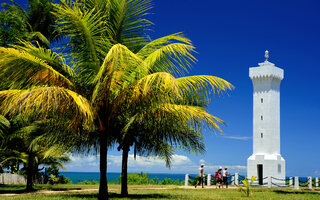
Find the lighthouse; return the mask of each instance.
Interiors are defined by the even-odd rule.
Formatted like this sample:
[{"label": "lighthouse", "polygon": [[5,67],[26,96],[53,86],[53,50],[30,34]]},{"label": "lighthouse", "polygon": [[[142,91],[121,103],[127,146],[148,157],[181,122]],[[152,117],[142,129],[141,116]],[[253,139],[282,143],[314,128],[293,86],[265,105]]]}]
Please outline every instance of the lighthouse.
[{"label": "lighthouse", "polygon": [[277,67],[272,63],[268,61],[269,56],[269,52],[265,51],[265,60],[263,63],[259,63],[259,67],[253,67],[249,68],[249,77],[251,78],[253,85],[253,154],[247,159],[247,173],[248,177],[257,176],[255,184],[264,185],[269,180],[264,177],[273,176],[272,182],[278,185],[285,185],[285,161],[280,153],[280,84],[284,76],[284,71],[280,68]]}]

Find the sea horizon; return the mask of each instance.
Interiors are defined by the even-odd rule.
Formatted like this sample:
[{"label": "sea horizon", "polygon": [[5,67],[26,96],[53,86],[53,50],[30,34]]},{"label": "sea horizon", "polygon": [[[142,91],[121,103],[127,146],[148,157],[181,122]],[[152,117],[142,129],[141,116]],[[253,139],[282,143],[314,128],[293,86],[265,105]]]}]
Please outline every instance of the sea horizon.
[{"label": "sea horizon", "polygon": [[[60,171],[60,174],[65,176],[69,178],[74,184],[85,181],[85,180],[94,181],[92,180],[99,181],[100,179],[100,172],[70,172]],[[152,179],[157,177],[159,180],[164,180],[165,178],[169,178],[173,180],[177,180],[182,181],[185,179],[185,174],[173,173],[153,173],[141,172],[145,174],[149,174],[149,179]],[[119,172],[108,172],[107,174],[107,178],[108,182],[116,182],[119,178],[121,173]],[[142,173],[140,172],[127,172],[130,173]],[[192,176],[196,176],[196,174],[189,174]]]},{"label": "sea horizon", "polygon": [[[69,172],[61,171],[60,174],[65,176],[69,178],[72,182],[74,184],[85,181],[86,180],[93,181],[99,181],[100,179],[100,172]],[[185,180],[185,174],[177,173],[151,173],[143,172],[142,173],[147,174],[149,174],[149,179],[152,179],[157,177],[159,180],[164,180],[165,178],[169,178],[175,181],[177,180],[181,181]],[[108,172],[107,174],[107,178],[108,182],[117,182],[117,179],[119,179],[121,173],[119,172]],[[189,174],[189,176],[192,180],[196,175],[197,177],[197,173],[192,173],[194,174]],[[307,177],[302,176],[298,178],[301,179],[299,180],[306,181]],[[290,177],[294,177],[292,176],[286,176],[286,180]],[[142,172],[127,172],[130,173],[140,173]],[[242,174],[238,174],[241,176],[245,176]],[[239,180],[243,178],[239,177]],[[230,174],[233,175],[235,174]]]}]

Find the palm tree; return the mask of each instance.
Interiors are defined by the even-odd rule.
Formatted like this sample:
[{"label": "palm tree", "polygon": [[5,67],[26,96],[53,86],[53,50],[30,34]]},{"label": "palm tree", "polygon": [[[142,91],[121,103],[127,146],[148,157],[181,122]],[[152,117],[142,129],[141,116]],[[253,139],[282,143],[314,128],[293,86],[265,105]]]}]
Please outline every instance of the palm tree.
[{"label": "palm tree", "polygon": [[[6,15],[0,25],[0,30],[8,34],[6,34],[1,36],[1,45],[7,45],[7,43],[16,43],[22,39],[34,42],[37,41],[42,47],[49,48],[50,42],[58,41],[61,37],[56,27],[56,17],[51,13],[55,10],[53,4],[54,0],[28,0],[28,7],[27,11],[24,9],[17,3],[13,0],[10,1],[14,4],[3,3],[2,5],[5,9],[0,12]],[[15,31],[15,37],[13,38],[10,32],[12,32]]]},{"label": "palm tree", "polygon": [[117,138],[121,131],[122,111],[129,108],[137,111],[137,115],[127,123],[128,131],[132,124],[140,123],[151,114],[143,112],[144,104],[153,103],[153,113],[159,117],[152,119],[155,126],[168,113],[172,113],[171,116],[181,118],[181,123],[190,123],[199,128],[202,123],[212,127],[217,127],[216,119],[199,108],[189,109],[190,106],[176,105],[177,101],[185,102],[184,96],[194,93],[192,101],[198,103],[210,95],[209,90],[225,90],[231,88],[231,84],[224,80],[213,76],[198,76],[175,78],[174,72],[183,73],[194,59],[191,53],[194,48],[188,39],[176,34],[154,41],[152,45],[145,43],[146,39],[145,29],[149,22],[143,18],[150,6],[150,1],[130,0],[112,0],[106,1],[99,0],[68,2],[62,1],[59,5],[55,5],[60,32],[70,38],[68,44],[64,49],[65,56],[40,47],[36,47],[28,42],[24,42],[20,45],[15,45],[11,48],[0,48],[0,77],[4,81],[0,84],[11,89],[0,92],[0,111],[5,116],[11,116],[23,113],[31,115],[44,121],[53,117],[71,120],[68,124],[68,131],[78,134],[82,134],[82,130],[96,131],[100,150],[100,178],[99,199],[108,199],[106,175],[107,165],[107,149],[109,144]]},{"label": "palm tree", "polygon": [[[0,145],[0,149],[1,149],[6,145],[5,140],[6,134],[10,127],[10,123],[9,120],[4,117],[5,116],[0,115],[0,138],[1,140]],[[4,169],[3,171],[4,167],[3,164],[1,162],[3,160],[6,158],[4,155],[0,154],[0,169],[0,173],[3,173]]]},{"label": "palm tree", "polygon": [[[66,140],[69,134],[66,134],[63,128],[57,123],[51,119],[50,122],[38,121],[32,121],[24,116],[17,116],[10,120],[10,128],[8,128],[3,136],[3,143],[0,147],[0,155],[4,155],[4,159],[1,160],[1,164],[8,167],[13,164],[15,168],[15,171],[19,171],[19,165],[24,163],[27,176],[27,181],[26,190],[31,191],[33,188],[35,177],[39,170],[39,165],[48,165],[57,164],[64,168],[60,161],[67,162],[69,159],[63,154],[72,148],[70,141],[75,141],[78,139],[73,136],[73,140],[70,139]],[[62,140],[57,141],[56,137],[62,138]]]},{"label": "palm tree", "polygon": [[[209,102],[210,92],[206,81],[206,76],[199,76],[194,79],[190,78],[191,77],[178,79],[178,81],[193,81],[194,86],[199,86],[198,79],[204,79],[201,86],[192,89],[180,88],[183,93],[182,98],[173,98],[170,100],[170,104],[161,102],[161,93],[159,92],[156,98],[149,97],[147,104],[144,100],[141,105],[136,103],[134,108],[130,107],[130,104],[121,110],[123,116],[118,124],[121,128],[117,140],[119,144],[118,150],[123,149],[122,159],[121,188],[121,195],[128,195],[127,184],[127,168],[128,154],[131,146],[134,146],[134,153],[152,155],[161,157],[165,159],[168,167],[170,167],[170,159],[174,152],[172,146],[182,148],[190,152],[200,153],[204,152],[204,145],[200,125],[212,126],[212,130],[217,130],[222,132],[217,124],[224,122],[220,119],[207,114],[205,110]],[[168,51],[173,46],[180,47],[186,44],[191,45],[191,42],[179,33],[177,33],[150,42],[143,46],[137,53],[139,57],[152,66],[151,71],[160,73],[162,71],[172,74],[180,74],[188,69],[183,65],[178,68],[173,68],[174,62],[179,63],[179,61],[162,55],[161,59],[157,59],[159,52],[164,51]],[[151,117],[158,116],[161,115],[161,120],[153,121]],[[187,54],[181,54],[178,58],[184,59]],[[186,114],[187,108],[189,111],[187,117],[182,115]],[[172,41],[181,41],[182,43],[172,43]],[[188,64],[188,60],[184,60],[183,64]],[[175,94],[171,94],[171,98],[175,96]],[[168,111],[169,107],[174,109]],[[192,56],[188,58],[192,61]],[[166,110],[166,112],[161,111]]]},{"label": "palm tree", "polygon": [[185,124],[179,123],[179,120],[171,119],[170,121],[167,119],[162,120],[156,124],[148,123],[148,119],[146,118],[143,123],[143,125],[137,123],[135,126],[131,126],[130,130],[122,134],[119,134],[119,145],[118,150],[122,149],[122,160],[121,183],[121,195],[128,195],[127,178],[128,158],[128,154],[132,145],[134,152],[134,158],[136,155],[145,156],[155,156],[164,159],[166,162],[166,166],[170,168],[175,149],[182,149],[188,152],[203,153],[205,149],[203,142],[203,138],[201,134],[191,130],[191,127],[189,127]]}]

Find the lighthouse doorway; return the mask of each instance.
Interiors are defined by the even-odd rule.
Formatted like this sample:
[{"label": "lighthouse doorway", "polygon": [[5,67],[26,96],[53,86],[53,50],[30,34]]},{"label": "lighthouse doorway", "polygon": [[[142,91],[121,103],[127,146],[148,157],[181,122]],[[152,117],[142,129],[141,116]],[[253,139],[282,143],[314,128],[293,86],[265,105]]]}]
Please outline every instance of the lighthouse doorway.
[{"label": "lighthouse doorway", "polygon": [[257,167],[257,176],[259,185],[263,185],[263,165],[262,164],[258,164]]}]

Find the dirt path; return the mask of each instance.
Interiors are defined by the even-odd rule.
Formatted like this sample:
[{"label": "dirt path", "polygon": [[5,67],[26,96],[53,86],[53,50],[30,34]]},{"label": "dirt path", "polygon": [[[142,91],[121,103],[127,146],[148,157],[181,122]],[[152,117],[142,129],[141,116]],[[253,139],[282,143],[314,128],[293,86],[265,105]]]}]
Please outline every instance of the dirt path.
[{"label": "dirt path", "polygon": [[[46,189],[33,192],[23,193],[10,193],[0,194],[0,197],[5,197],[21,195],[27,195],[46,194],[55,194],[64,193],[83,192],[96,192],[100,189],[96,188],[83,188],[85,189],[77,188],[71,189],[73,188],[69,189],[63,190],[46,190]],[[205,188],[198,187],[196,188],[193,186],[177,186],[172,185],[168,186],[162,186],[158,187],[148,186],[131,186],[127,189],[132,190],[156,190],[173,189],[177,188],[186,189],[195,189],[199,190],[204,189],[216,189],[215,186],[205,186]],[[110,191],[119,191],[120,189],[120,187],[111,187],[107,190]],[[232,187],[232,186],[228,188],[231,189],[236,189],[236,187]]]},{"label": "dirt path", "polygon": [[[58,190],[60,191],[52,190],[41,190],[33,192],[19,193],[10,193],[0,194],[0,197],[13,196],[22,195],[26,195],[43,194],[51,194],[66,193],[79,192],[94,191],[98,191],[98,189],[70,189],[66,190]],[[111,189],[110,190],[111,192]]]}]

